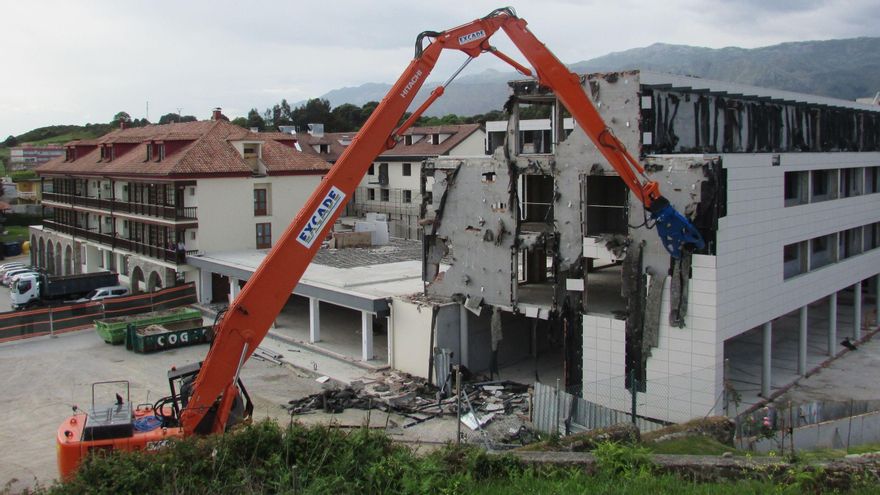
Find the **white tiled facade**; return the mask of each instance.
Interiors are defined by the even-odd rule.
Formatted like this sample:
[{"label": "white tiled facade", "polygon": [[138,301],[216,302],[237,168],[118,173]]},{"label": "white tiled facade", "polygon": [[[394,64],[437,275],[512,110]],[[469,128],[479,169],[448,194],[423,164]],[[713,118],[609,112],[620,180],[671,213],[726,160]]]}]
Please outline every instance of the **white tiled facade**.
[{"label": "white tiled facade", "polygon": [[718,326],[721,339],[727,339],[842,289],[880,273],[880,250],[875,249],[784,281],[782,249],[786,245],[880,221],[880,194],[874,193],[784,208],[784,171],[880,166],[880,153],[867,153],[797,153],[780,154],[780,166],[771,166],[771,154],[739,155],[723,155],[723,163],[728,172],[728,215],[719,220],[717,262]]},{"label": "white tiled facade", "polygon": [[[870,167],[880,165],[880,153],[853,153],[722,154],[722,163],[727,172],[727,213],[719,219],[716,256],[694,255],[688,293],[688,305],[684,328],[670,327],[667,317],[670,312],[670,292],[668,280],[664,291],[661,312],[659,344],[647,360],[647,391],[638,395],[639,414],[667,421],[684,421],[694,417],[722,413],[724,341],[748,331],[880,273],[880,249],[873,249],[787,279],[783,275],[783,246],[880,221],[880,193],[874,192],[851,197],[786,207],[784,197],[785,172]],[[625,385],[625,321],[602,315],[584,314],[584,393],[586,398],[615,408],[630,409],[630,397]],[[773,166],[774,156],[779,158],[779,166]]]}]

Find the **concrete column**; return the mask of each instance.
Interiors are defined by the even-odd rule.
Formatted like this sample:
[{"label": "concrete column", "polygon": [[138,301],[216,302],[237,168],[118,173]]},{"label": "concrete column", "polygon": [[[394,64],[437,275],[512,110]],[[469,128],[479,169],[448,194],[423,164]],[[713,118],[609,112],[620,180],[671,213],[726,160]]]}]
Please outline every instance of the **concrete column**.
[{"label": "concrete column", "polygon": [[231,305],[240,292],[239,282],[238,279],[229,276],[229,301]]},{"label": "concrete column", "polygon": [[459,360],[461,364],[466,367],[469,367],[469,334],[468,311],[463,304],[458,307],[460,307],[460,333],[459,340],[460,338]]},{"label": "concrete column", "polygon": [[828,355],[833,357],[836,353],[837,345],[837,292],[833,292],[829,297],[829,310],[828,349]]},{"label": "concrete column", "polygon": [[771,392],[771,383],[772,375],[771,371],[772,359],[772,322],[766,322],[763,326],[763,344],[762,349],[763,353],[762,362],[761,395],[764,399],[769,397]]},{"label": "concrete column", "polygon": [[394,347],[393,320],[393,315],[389,314],[386,318],[386,325],[387,353],[386,360],[389,366],[392,368],[394,367],[393,360]]},{"label": "concrete column", "polygon": [[315,343],[321,341],[320,330],[320,303],[319,299],[313,297],[309,297],[309,343]]},{"label": "concrete column", "polygon": [[212,272],[204,269],[199,269],[199,299],[202,303],[206,304],[210,303],[213,294],[212,279]]},{"label": "concrete column", "polygon": [[362,335],[362,360],[367,361],[372,360],[374,356],[373,341],[373,317],[372,313],[366,311],[362,311],[362,327],[361,331]]},{"label": "concrete column", "polygon": [[853,300],[854,308],[854,340],[859,340],[862,336],[861,324],[862,322],[862,284],[860,280],[854,286],[854,302]]},{"label": "concrete column", "polygon": [[799,313],[799,321],[800,325],[799,332],[798,359],[798,374],[804,376],[807,371],[808,325],[808,306],[806,305],[801,307]]}]

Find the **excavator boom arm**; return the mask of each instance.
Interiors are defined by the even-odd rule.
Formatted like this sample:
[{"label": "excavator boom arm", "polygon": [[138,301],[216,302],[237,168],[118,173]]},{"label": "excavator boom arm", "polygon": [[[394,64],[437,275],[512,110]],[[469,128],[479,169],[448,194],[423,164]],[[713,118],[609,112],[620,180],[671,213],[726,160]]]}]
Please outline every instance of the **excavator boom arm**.
[{"label": "excavator boom arm", "polygon": [[[424,32],[417,39],[416,55],[342,155],[265,258],[221,320],[212,346],[195,382],[192,395],[180,418],[185,434],[208,431],[219,432],[224,430],[235,393],[235,380],[242,364],[255,350],[284,306],[326,236],[325,232],[335,222],[375,158],[395,143],[395,128],[435,65],[443,49],[455,49],[474,57],[486,52],[492,52],[522,72],[527,71],[488,44],[490,37],[500,29],[504,30],[537,71],[539,82],[551,88],[633,192],[651,211],[659,226],[662,217],[666,229],[673,231],[664,243],[674,256],[686,241],[682,234],[688,234],[689,243],[700,246],[702,241],[690,222],[673,210],[661,196],[656,183],[639,179],[643,169],[608,129],[584,92],[578,77],[570,72],[526,27],[525,21],[517,17],[511,8],[495,10],[485,17],[444,32]],[[426,37],[432,39],[427,46],[422,46]],[[216,415],[207,413],[216,407]],[[404,127],[414,122],[412,117]]]}]

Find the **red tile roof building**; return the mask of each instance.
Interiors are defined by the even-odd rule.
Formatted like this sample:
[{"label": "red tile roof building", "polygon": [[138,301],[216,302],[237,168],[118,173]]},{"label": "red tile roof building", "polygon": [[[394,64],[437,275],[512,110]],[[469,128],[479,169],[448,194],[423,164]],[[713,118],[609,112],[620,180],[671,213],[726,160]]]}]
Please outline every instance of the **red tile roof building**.
[{"label": "red tile roof building", "polygon": [[117,129],[97,139],[66,142],[63,155],[35,168],[43,184],[44,226],[31,228],[33,262],[57,275],[104,270],[119,271],[122,280],[147,291],[181,281],[198,281],[199,271],[186,263],[186,257],[206,252],[268,248],[278,238],[332,165],[318,155],[297,149],[295,136],[279,133],[254,133],[221,119]]}]

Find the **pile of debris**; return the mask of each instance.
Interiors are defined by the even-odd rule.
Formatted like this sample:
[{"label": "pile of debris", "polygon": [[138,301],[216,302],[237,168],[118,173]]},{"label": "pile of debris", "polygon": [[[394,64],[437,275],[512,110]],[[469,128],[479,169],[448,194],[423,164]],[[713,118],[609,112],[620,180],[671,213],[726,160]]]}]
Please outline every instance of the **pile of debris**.
[{"label": "pile of debris", "polygon": [[[291,401],[285,406],[291,415],[305,414],[318,410],[330,413],[340,413],[346,409],[373,409],[401,415],[412,420],[404,428],[444,415],[454,415],[458,414],[459,398],[454,395],[442,398],[437,387],[420,378],[391,370],[371,379],[354,382],[345,388],[329,388],[319,393]],[[517,415],[527,419],[530,405],[528,386],[512,382],[498,382],[464,384],[460,400],[463,422],[472,429],[478,429],[499,415]]]}]

